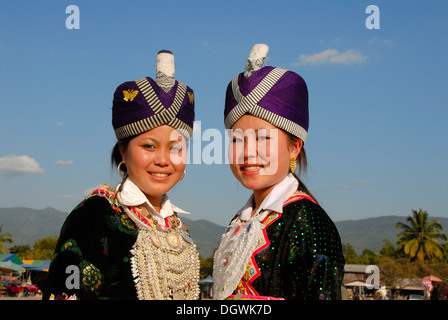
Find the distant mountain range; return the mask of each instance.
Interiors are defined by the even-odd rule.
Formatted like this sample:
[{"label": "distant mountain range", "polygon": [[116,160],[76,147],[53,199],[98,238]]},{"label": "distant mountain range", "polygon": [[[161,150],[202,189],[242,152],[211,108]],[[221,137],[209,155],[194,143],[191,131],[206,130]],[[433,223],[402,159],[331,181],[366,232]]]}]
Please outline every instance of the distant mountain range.
[{"label": "distant mountain range", "polygon": [[[398,222],[408,224],[406,216],[381,216],[383,217],[370,218],[358,220],[348,220],[335,222],[343,243],[350,243],[357,253],[357,254],[361,254],[364,249],[369,249],[375,252],[379,252],[384,245],[384,240],[389,240],[396,246],[397,234],[403,230],[395,228],[395,224]],[[448,218],[440,217],[433,217],[429,216],[429,219],[437,219],[443,228],[441,232],[448,236]]]},{"label": "distant mountain range", "polygon": [[[15,245],[33,245],[35,241],[48,236],[57,236],[68,213],[51,208],[40,209],[40,210],[21,207],[13,208],[0,208],[0,225],[3,224],[2,233],[8,232],[11,233]],[[384,240],[389,240],[395,244],[396,242],[396,236],[400,230],[395,228],[396,222],[402,222],[406,223],[406,217],[400,216],[382,216],[382,217],[354,220],[336,221],[335,223],[340,234],[343,243],[350,243],[359,255],[365,249],[369,249],[377,253],[384,245]],[[218,245],[225,227],[207,220],[191,220],[183,217],[182,220],[188,227],[189,231],[197,246],[199,251],[204,258],[208,258],[213,252]],[[443,228],[442,232],[448,235],[448,218],[436,217],[430,217],[438,220],[441,224]]]},{"label": "distant mountain range", "polygon": [[[34,209],[23,207],[16,207],[12,208],[0,208],[0,225],[4,224],[1,233],[9,232],[12,236],[15,245],[30,245],[30,247],[38,240],[48,236],[58,236],[68,213],[51,208],[39,209]],[[213,249],[218,246],[222,234],[225,230],[225,227],[206,220],[192,220],[182,217],[183,223],[187,225],[189,231],[197,246],[199,251],[204,258],[208,258],[213,253]]]}]

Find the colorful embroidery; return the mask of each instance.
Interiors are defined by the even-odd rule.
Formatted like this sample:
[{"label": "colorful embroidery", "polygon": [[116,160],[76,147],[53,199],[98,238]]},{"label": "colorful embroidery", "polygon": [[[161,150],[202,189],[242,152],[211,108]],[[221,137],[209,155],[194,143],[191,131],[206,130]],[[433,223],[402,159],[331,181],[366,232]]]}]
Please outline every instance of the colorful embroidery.
[{"label": "colorful embroidery", "polygon": [[[86,260],[82,256],[82,252],[74,239],[69,239],[61,246],[60,253],[68,251],[73,253],[80,257],[81,261],[79,265],[82,280],[81,283],[84,287],[98,294],[98,290],[101,285],[103,280],[103,276],[98,268],[93,265]],[[50,297],[50,300],[77,300],[76,295],[70,296],[64,293],[61,295],[54,296],[53,293]],[[53,257],[53,261],[58,254],[58,253]],[[103,242],[107,245],[107,239]]]},{"label": "colorful embroidery", "polygon": [[233,233],[233,235],[237,235],[241,229],[241,225],[240,225],[236,227]]},{"label": "colorful embroidery", "polygon": [[65,293],[61,293],[63,294],[57,295],[51,294],[49,298],[49,300],[79,300],[75,294],[70,296],[69,296]]},{"label": "colorful embroidery", "polygon": [[283,207],[293,202],[298,201],[303,199],[307,199],[315,203],[316,204],[318,204],[313,198],[304,192],[302,191],[296,191],[293,195],[284,202]]},{"label": "colorful embroidery", "polygon": [[110,204],[112,208],[116,211],[120,213],[122,213],[118,200],[115,196],[115,191],[109,186],[105,184],[95,190],[88,196],[85,198],[87,199],[93,196],[99,196],[105,198]]},{"label": "colorful embroidery", "polygon": [[[137,234],[137,229],[135,225],[129,217],[121,209],[118,200],[115,196],[115,191],[109,186],[105,184],[98,188],[93,191],[90,195],[86,197],[82,204],[79,205],[80,208],[86,200],[94,196],[98,196],[103,198],[107,200],[112,208],[117,214],[113,215],[108,215],[105,217],[108,227],[114,230],[118,229],[123,232],[129,234]],[[107,253],[107,248],[105,248],[105,249]]]},{"label": "colorful embroidery", "polygon": [[[237,290],[243,294],[258,295],[257,291],[253,288],[252,283],[262,274],[255,260],[255,256],[259,254],[268,247],[269,247],[271,243],[268,238],[266,230],[272,223],[280,218],[282,214],[275,212],[271,212],[263,221],[264,226],[263,231],[263,236],[260,240],[248,263],[245,274],[238,285]],[[285,206],[293,202],[298,201],[303,199],[307,199],[317,204],[315,200],[305,193],[301,191],[296,191],[293,195],[286,200],[283,206]],[[261,256],[262,261],[263,260],[264,256]]]},{"label": "colorful embroidery", "polygon": [[[148,225],[165,229],[152,234],[155,237],[143,239],[149,241],[150,248],[153,249],[158,258],[150,257],[155,264],[165,261],[167,270],[177,277],[181,270],[187,278],[192,274],[199,276],[199,258],[193,258],[192,251],[197,255],[196,248],[193,243],[184,242],[186,230],[179,228],[182,224],[177,215],[173,215],[166,219],[164,224],[159,226],[143,206],[133,207],[121,207],[115,194],[115,190],[106,185],[104,185],[95,190],[78,205],[79,211],[70,216],[69,223],[74,222],[80,231],[69,233],[63,237],[56,254],[62,260],[52,266],[55,271],[49,271],[52,278],[51,286],[45,294],[45,299],[71,299],[75,298],[86,299],[100,299],[101,295],[108,294],[107,289],[104,293],[103,287],[107,287],[107,283],[117,283],[122,287],[127,288],[129,284],[119,279],[124,275],[128,276],[128,269],[132,269],[131,257],[136,258],[131,252],[131,246],[140,235],[145,233],[143,221]],[[195,299],[199,293],[198,278],[189,278],[185,282],[183,277],[176,286],[179,290],[194,294]],[[67,291],[65,283],[67,276],[65,270],[66,265],[73,265],[77,267],[78,280],[79,287],[68,289],[77,291]],[[91,219],[95,222],[101,223],[105,228],[93,232],[89,225]],[[156,273],[155,281],[161,281],[158,275],[166,275],[165,269]],[[112,253],[108,247],[115,242],[112,262],[108,257]],[[148,262],[146,258],[138,263],[147,268]],[[113,292],[111,297],[115,298],[124,294]],[[173,294],[167,291],[171,298],[178,297],[178,293]],[[124,248],[120,247],[116,239],[123,243]],[[178,256],[176,252],[184,252],[182,257]],[[172,287],[169,281],[166,286]],[[65,268],[58,271],[56,268]],[[174,259],[168,258],[174,255]],[[76,296],[70,296],[75,292]],[[68,295],[63,294],[64,290]],[[146,251],[142,252],[147,255]]]},{"label": "colorful embroidery", "polygon": [[142,206],[138,206],[130,207],[129,208],[133,214],[134,213],[140,221],[141,221],[152,228],[154,230],[158,230],[158,224],[151,219],[150,219],[146,217],[147,213],[146,209],[141,205]]},{"label": "colorful embroidery", "polygon": [[255,260],[255,256],[270,246],[270,242],[267,235],[266,230],[271,224],[281,217],[281,214],[276,212],[272,212],[262,222],[264,226],[263,231],[263,237],[259,241],[256,248],[251,257],[246,268],[246,271],[238,286],[238,291],[245,294],[258,295],[257,291],[253,288],[252,283],[262,274]]},{"label": "colorful embroidery", "polygon": [[96,292],[94,293],[99,293],[99,288],[101,287],[103,280],[103,276],[99,269],[92,264],[84,260],[80,263],[82,278],[82,282],[83,286],[90,290]]},{"label": "colorful embroidery", "polygon": [[62,252],[66,251],[70,251],[74,253],[79,256],[82,256],[82,254],[81,250],[74,239],[69,239],[63,244],[60,251]]},{"label": "colorful embroidery", "polygon": [[121,231],[127,234],[137,234],[137,229],[135,225],[132,221],[125,213],[118,215],[106,216],[105,218],[109,228],[113,230],[119,229]]},{"label": "colorful embroidery", "polygon": [[[135,214],[136,217],[145,224],[152,228],[153,230],[164,231],[160,226],[157,221],[155,221],[147,211],[143,205],[139,206],[129,207],[130,211]],[[165,228],[171,230],[175,230],[180,227],[181,223],[179,218],[177,217],[177,213],[166,218],[165,219]],[[186,228],[184,229],[188,232]]]}]

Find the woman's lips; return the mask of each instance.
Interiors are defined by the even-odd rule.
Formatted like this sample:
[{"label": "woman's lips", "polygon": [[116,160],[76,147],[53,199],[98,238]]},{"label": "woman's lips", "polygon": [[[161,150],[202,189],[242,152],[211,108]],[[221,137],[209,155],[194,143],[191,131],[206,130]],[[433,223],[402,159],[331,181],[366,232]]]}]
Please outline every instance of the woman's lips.
[{"label": "woman's lips", "polygon": [[171,174],[172,173],[155,172],[148,172],[148,173],[153,179],[161,181],[168,179]]},{"label": "woman's lips", "polygon": [[263,165],[255,165],[251,164],[249,165],[244,165],[240,166],[240,169],[243,174],[248,175],[253,175],[258,174],[263,167]]}]

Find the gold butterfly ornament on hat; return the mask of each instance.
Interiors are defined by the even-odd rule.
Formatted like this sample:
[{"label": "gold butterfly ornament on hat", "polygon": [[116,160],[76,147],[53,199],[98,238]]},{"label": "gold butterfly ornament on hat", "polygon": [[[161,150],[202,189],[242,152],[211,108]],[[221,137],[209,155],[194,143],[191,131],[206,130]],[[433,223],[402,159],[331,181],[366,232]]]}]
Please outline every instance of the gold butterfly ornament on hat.
[{"label": "gold butterfly ornament on hat", "polygon": [[136,96],[138,94],[138,90],[132,90],[132,92],[129,88],[128,90],[124,90],[123,92],[124,98],[122,98],[126,101],[133,101],[133,100]]},{"label": "gold butterfly ornament on hat", "polygon": [[194,100],[194,94],[191,92],[187,92],[189,99],[190,104],[193,104]]}]

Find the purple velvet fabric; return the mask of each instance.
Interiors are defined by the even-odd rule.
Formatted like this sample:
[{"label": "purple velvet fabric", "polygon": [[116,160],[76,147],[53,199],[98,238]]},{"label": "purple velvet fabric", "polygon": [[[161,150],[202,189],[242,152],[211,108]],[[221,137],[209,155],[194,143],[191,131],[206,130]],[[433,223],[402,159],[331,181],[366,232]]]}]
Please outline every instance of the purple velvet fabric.
[{"label": "purple velvet fabric", "polygon": [[[258,103],[261,108],[270,111],[299,125],[307,132],[309,125],[308,102],[308,93],[307,86],[303,78],[297,74],[291,71],[287,71]],[[265,77],[275,67],[267,66],[255,72],[247,79],[244,77],[243,73],[239,74],[238,84],[240,91],[243,96],[247,96]],[[224,115],[225,119],[228,114],[238,103],[233,94],[231,81],[227,88]]]},{"label": "purple velvet fabric", "polygon": [[[135,81],[127,81],[118,86],[113,96],[112,123],[114,129],[116,129],[143,119],[148,118],[155,115]],[[187,86],[187,91],[183,99],[180,110],[175,116],[191,128],[193,128],[194,116],[194,99],[191,104],[189,94],[193,97],[193,90]],[[161,103],[167,110],[172,104],[179,84],[177,80],[174,86],[167,92],[160,88],[152,78],[146,77]],[[139,91],[132,101],[125,101],[123,92],[128,90],[132,91],[137,90]]]}]

